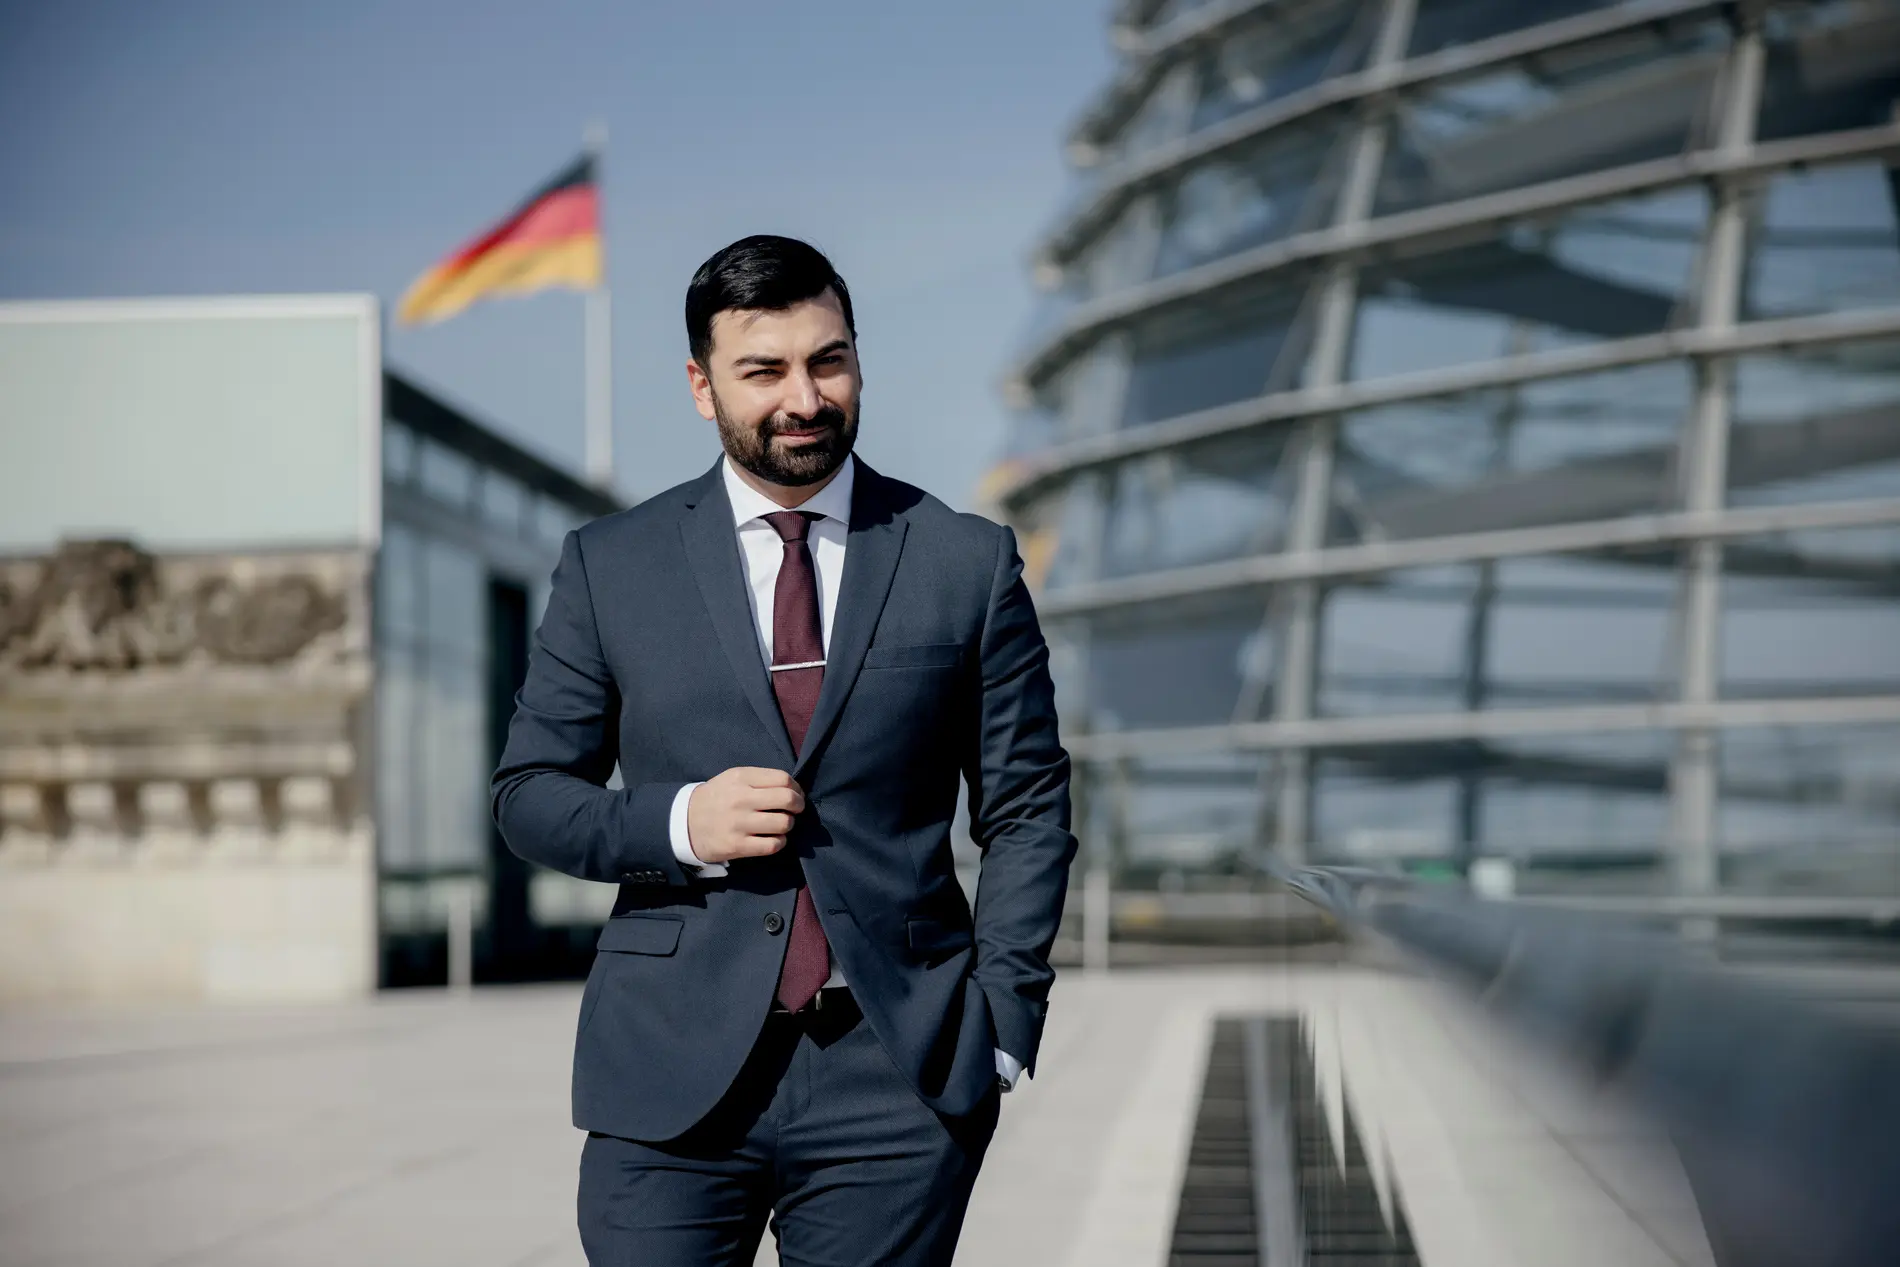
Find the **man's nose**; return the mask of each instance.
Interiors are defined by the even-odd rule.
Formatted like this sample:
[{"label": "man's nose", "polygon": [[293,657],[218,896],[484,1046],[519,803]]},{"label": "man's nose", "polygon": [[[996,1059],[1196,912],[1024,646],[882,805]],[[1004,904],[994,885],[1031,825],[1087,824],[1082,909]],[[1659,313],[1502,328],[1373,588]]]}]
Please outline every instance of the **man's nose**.
[{"label": "man's nose", "polygon": [[785,393],[782,405],[785,412],[809,420],[823,407],[824,401],[812,376],[807,371],[799,370],[788,375],[784,382]]}]

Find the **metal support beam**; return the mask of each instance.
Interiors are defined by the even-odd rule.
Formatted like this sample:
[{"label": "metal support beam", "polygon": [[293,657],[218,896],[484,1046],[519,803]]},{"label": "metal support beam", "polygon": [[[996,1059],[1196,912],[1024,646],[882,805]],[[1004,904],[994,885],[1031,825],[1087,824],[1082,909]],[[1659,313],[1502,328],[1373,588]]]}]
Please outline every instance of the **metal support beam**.
[{"label": "metal support beam", "polygon": [[1528,353],[1513,357],[1318,388],[1306,386],[1059,445],[1024,461],[1022,475],[1001,496],[1013,506],[1070,474],[1156,452],[1221,439],[1323,413],[1455,396],[1487,388],[1544,381],[1690,357],[1785,350],[1891,337],[1900,333],[1900,307],[1891,306],[1742,323],[1724,331],[1690,328]]},{"label": "metal support beam", "polygon": [[[1712,894],[1719,886],[1719,748],[1713,727],[1688,727],[1679,733],[1670,771],[1670,844],[1676,892],[1686,895]],[[1692,542],[1679,581],[1678,698],[1686,706],[1703,707],[1718,699],[1719,689],[1723,548],[1719,538]],[[1733,365],[1728,358],[1709,356],[1696,361],[1696,395],[1683,439],[1682,504],[1687,514],[1714,515],[1724,509],[1732,409]],[[1726,333],[1735,328],[1746,258],[1747,189],[1740,177],[1718,180],[1701,262],[1699,324],[1703,331]],[[1723,75],[1716,152],[1743,165],[1752,151],[1760,102],[1764,62],[1762,35],[1754,16],[1743,9]],[[1713,927],[1697,924],[1684,930],[1695,935],[1713,934]]]},{"label": "metal support beam", "polygon": [[1503,225],[1549,217],[1572,208],[1620,200],[1705,180],[1735,179],[1803,164],[1818,166],[1891,159],[1900,152],[1900,123],[1791,139],[1732,152],[1708,149],[1581,174],[1353,224],[1297,234],[1081,304],[1028,354],[1014,378],[1032,384],[1106,330],[1162,310],[1198,304],[1217,294],[1261,285],[1268,276],[1281,271],[1319,267],[1337,257],[1361,257],[1376,250],[1382,260],[1426,254],[1489,236]]},{"label": "metal support beam", "polygon": [[1316,718],[1301,722],[1264,722],[1106,732],[1080,736],[1068,744],[1077,761],[1101,762],[1134,758],[1171,759],[1198,754],[1419,744],[1525,737],[1780,726],[1814,726],[1900,723],[1900,694],[1716,701],[1695,705],[1684,703],[1579,706]]},{"label": "metal support beam", "polygon": [[[1280,621],[1273,717],[1277,723],[1300,723],[1312,717],[1317,684],[1322,592],[1316,579],[1293,582],[1273,608]],[[1307,558],[1326,547],[1338,419],[1325,414],[1308,420],[1299,442],[1300,465],[1290,515],[1285,551],[1296,558]],[[1305,375],[1307,388],[1330,389],[1344,379],[1351,343],[1357,296],[1357,268],[1341,259],[1321,277],[1315,331]],[[1331,225],[1334,233],[1355,231],[1370,216],[1387,144],[1389,118],[1383,101],[1369,101],[1351,138],[1341,188]],[[1313,769],[1305,749],[1282,751],[1272,769],[1273,845],[1289,863],[1303,862],[1313,835],[1312,808]],[[1387,0],[1369,60],[1369,71],[1378,74],[1401,61],[1411,33],[1417,0]]]}]

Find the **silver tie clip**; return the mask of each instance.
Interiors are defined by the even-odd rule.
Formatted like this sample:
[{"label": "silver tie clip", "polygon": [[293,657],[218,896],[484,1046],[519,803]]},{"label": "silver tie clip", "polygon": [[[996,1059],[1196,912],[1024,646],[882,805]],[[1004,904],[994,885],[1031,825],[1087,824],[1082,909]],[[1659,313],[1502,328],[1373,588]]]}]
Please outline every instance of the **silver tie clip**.
[{"label": "silver tie clip", "polygon": [[826,661],[822,659],[813,661],[784,664],[775,664],[768,666],[769,672],[775,672],[821,667],[825,667]]}]

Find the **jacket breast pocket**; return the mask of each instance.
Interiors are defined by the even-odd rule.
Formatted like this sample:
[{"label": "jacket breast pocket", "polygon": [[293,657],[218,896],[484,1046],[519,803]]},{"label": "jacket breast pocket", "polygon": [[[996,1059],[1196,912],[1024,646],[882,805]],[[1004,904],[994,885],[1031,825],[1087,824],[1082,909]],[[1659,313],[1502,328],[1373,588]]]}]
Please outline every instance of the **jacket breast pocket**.
[{"label": "jacket breast pocket", "polygon": [[959,643],[906,645],[874,646],[867,650],[861,666],[866,670],[879,669],[956,668],[961,662],[964,647]]},{"label": "jacket breast pocket", "polygon": [[669,956],[676,952],[682,933],[683,921],[679,916],[654,915],[612,917],[604,926],[597,942],[597,949],[606,952],[659,956]]},{"label": "jacket breast pocket", "polygon": [[909,948],[916,955],[927,962],[933,962],[947,958],[973,945],[973,931],[967,926],[927,918],[911,919],[906,922],[906,935]]}]

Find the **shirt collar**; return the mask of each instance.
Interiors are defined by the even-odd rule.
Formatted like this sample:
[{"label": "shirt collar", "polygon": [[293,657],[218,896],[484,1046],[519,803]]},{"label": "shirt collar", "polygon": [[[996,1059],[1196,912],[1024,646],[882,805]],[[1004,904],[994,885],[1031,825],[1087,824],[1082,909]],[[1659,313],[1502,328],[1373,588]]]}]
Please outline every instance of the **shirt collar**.
[{"label": "shirt collar", "polygon": [[[856,458],[851,454],[836,474],[824,488],[796,509],[834,519],[848,527],[854,487]],[[752,521],[785,509],[754,489],[737,475],[729,458],[722,458],[721,471],[733,514],[735,527],[741,527]]]}]

